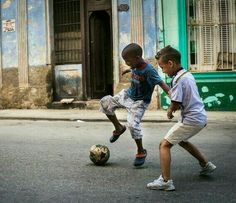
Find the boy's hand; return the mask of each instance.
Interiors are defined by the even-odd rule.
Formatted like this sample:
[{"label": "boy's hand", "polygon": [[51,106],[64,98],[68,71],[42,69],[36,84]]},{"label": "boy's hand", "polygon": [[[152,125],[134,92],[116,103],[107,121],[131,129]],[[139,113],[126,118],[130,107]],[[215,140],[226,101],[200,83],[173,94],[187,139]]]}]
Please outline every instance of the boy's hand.
[{"label": "boy's hand", "polygon": [[180,103],[175,101],[171,101],[171,103],[168,109],[167,110],[167,115],[168,119],[172,119],[174,117],[173,113],[180,108]]},{"label": "boy's hand", "polygon": [[173,112],[169,107],[167,110],[167,115],[168,119],[172,119],[174,117]]}]

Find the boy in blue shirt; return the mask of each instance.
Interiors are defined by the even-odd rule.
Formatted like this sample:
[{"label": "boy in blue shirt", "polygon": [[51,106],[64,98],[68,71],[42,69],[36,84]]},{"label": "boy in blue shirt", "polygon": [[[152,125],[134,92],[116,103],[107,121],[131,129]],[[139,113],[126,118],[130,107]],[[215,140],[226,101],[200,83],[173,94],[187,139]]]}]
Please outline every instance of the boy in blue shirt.
[{"label": "boy in blue shirt", "polygon": [[147,151],[143,148],[142,141],[143,133],[140,127],[140,123],[145,111],[150,103],[152,95],[155,85],[159,85],[167,94],[170,89],[162,80],[156,71],[151,64],[146,63],[142,57],[142,49],[139,45],[135,43],[131,43],[124,48],[122,52],[122,57],[127,65],[130,66],[130,69],[123,72],[122,75],[128,72],[131,72],[131,85],[128,89],[124,89],[114,96],[108,95],[102,98],[100,102],[101,106],[100,110],[105,113],[109,120],[111,121],[115,128],[111,137],[110,140],[111,143],[115,142],[126,130],[126,126],[121,124],[117,118],[114,111],[118,108],[124,108],[128,111],[127,122],[127,127],[129,128],[132,138],[134,139],[137,146],[137,153],[134,162],[134,166],[140,166],[144,164],[147,155]]}]

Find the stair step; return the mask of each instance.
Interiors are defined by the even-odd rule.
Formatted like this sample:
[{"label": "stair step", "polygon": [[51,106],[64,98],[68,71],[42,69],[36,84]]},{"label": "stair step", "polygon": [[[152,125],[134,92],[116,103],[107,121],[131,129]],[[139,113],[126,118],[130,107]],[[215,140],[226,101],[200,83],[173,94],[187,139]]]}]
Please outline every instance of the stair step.
[{"label": "stair step", "polygon": [[48,108],[53,109],[83,109],[98,110],[100,106],[100,100],[96,100],[82,101],[70,101],[64,100],[62,101],[55,101],[51,103],[48,107]]}]

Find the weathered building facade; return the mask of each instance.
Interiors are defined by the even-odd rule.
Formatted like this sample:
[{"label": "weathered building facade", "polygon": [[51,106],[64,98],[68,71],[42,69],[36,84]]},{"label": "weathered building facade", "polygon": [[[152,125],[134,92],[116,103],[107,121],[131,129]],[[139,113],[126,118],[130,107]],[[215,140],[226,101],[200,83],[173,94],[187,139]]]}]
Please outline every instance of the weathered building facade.
[{"label": "weathered building facade", "polygon": [[[169,44],[179,49],[183,57],[183,66],[194,72],[197,81],[207,108],[211,110],[236,110],[235,98],[236,94],[235,56],[236,50],[235,21],[235,0],[221,0],[217,1],[203,0],[196,1],[184,0],[46,0],[1,0],[1,18],[0,77],[0,108],[45,108],[56,102],[64,101],[73,103],[80,102],[84,104],[90,101],[97,101],[103,96],[108,94],[112,95],[129,84],[129,78],[120,74],[125,65],[120,55],[123,48],[131,42],[136,42],[143,47],[145,59],[155,64],[154,56],[157,50],[164,46]],[[207,22],[210,20],[201,20],[197,13],[211,4],[227,17],[223,17],[231,27],[222,29],[222,33],[218,39],[216,34],[212,35],[208,24],[203,26],[205,22],[215,26],[216,22]],[[169,101],[161,91],[157,88],[154,93],[151,108],[166,108]],[[221,43],[222,49],[211,47],[217,42]],[[199,7],[198,2],[202,2],[203,7]],[[213,36],[206,39],[200,36],[209,36]],[[167,82],[170,80],[162,75]],[[223,20],[217,22],[220,26]],[[200,57],[201,52],[205,55]],[[202,30],[201,34],[197,30]]]},{"label": "weathered building facade", "polygon": [[[159,23],[161,40],[160,47],[169,44],[179,49],[182,54],[182,66],[192,72],[197,82],[199,92],[207,110],[234,111],[236,110],[236,28],[236,0],[161,0],[159,8]],[[162,100],[162,107],[167,108],[169,101],[167,97],[163,95]]]},{"label": "weathered building facade", "polygon": [[1,17],[2,23],[0,59],[1,63],[0,82],[1,89],[0,93],[1,99],[0,104],[1,108],[35,108],[49,106],[52,102],[70,98],[76,101],[81,101],[98,100],[103,96],[109,94],[114,94],[122,80],[126,81],[129,80],[120,78],[120,68],[122,63],[120,53],[124,46],[131,42],[136,42],[144,47],[145,58],[153,58],[157,47],[156,10],[156,1],[152,0],[143,1],[139,0],[133,1],[121,0],[29,0],[1,0]]},{"label": "weathered building facade", "polygon": [[52,68],[50,60],[50,52],[48,49],[48,37],[47,39],[48,32],[46,24],[47,19],[48,19],[45,5],[40,1],[25,0],[15,1],[7,0],[5,1],[1,1],[1,31],[0,64],[0,85],[1,89],[0,94],[0,108],[31,108],[45,105],[46,104],[51,101],[52,73]]}]

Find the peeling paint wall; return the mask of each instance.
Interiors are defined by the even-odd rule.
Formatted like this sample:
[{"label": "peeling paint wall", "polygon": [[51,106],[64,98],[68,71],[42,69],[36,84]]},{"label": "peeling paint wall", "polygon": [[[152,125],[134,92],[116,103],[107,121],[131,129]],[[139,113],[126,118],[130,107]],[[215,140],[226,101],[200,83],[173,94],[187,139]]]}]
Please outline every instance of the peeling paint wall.
[{"label": "peeling paint wall", "polygon": [[149,59],[153,59],[155,55],[156,54],[158,41],[157,36],[157,26],[156,7],[156,1],[154,0],[144,0],[143,3],[143,17],[144,41],[144,57]]},{"label": "peeling paint wall", "polygon": [[47,54],[46,47],[46,24],[45,19],[46,21],[45,14],[45,5],[44,0],[36,0],[38,1],[32,0],[28,0],[28,39],[29,59],[29,65],[32,66],[36,66],[46,64],[46,52]]},{"label": "peeling paint wall", "polygon": [[[124,11],[118,12],[118,22],[119,30],[118,28],[119,34],[119,53],[121,53],[124,47],[130,43],[131,41],[131,37],[130,20],[130,8],[128,11]],[[123,4],[128,4],[129,6],[129,0],[118,0],[118,5]],[[121,55],[120,56],[121,58]]]},{"label": "peeling paint wall", "polygon": [[[117,93],[120,89],[129,87],[130,74],[128,74],[121,76],[121,71],[127,68],[121,56],[121,53],[124,47],[128,45],[129,43],[133,42],[137,43],[141,45],[143,49],[143,57],[156,67],[156,62],[154,57],[156,53],[158,45],[157,33],[158,29],[157,24],[157,8],[158,2],[155,0],[143,0],[141,4],[140,1],[132,0],[118,0],[117,2],[118,6],[124,4],[128,5],[129,9],[126,11],[118,11],[118,21],[119,43],[119,52],[120,76],[119,74],[120,79],[120,83],[115,90]],[[150,109],[157,109],[159,105],[159,90],[157,87],[154,92],[152,101],[150,105]],[[139,5],[134,5],[138,3]],[[140,40],[138,41],[134,40]]]},{"label": "peeling paint wall", "polygon": [[2,68],[4,69],[8,68],[17,67],[18,65],[17,43],[17,1],[15,0],[1,0],[2,5],[0,6],[2,7],[1,14],[1,22],[2,24],[4,20],[15,20],[16,25],[15,26],[15,31],[11,32],[3,32],[3,28],[2,31],[2,40],[1,38],[2,46],[2,54],[1,52],[2,58]]},{"label": "peeling paint wall", "polygon": [[[27,15],[26,21],[21,21],[18,19],[21,8],[25,8],[23,3],[27,1],[15,0],[1,0],[1,46],[0,52],[1,64],[1,76],[2,87],[0,91],[0,108],[44,108],[52,102],[52,66],[46,64],[47,45],[46,42],[46,29],[45,6],[46,1],[42,0],[28,0],[26,6]],[[27,60],[25,63],[27,67],[19,67],[21,63],[18,61],[19,51],[23,49],[21,46],[22,44],[22,40],[27,39],[27,49],[26,53],[28,53],[27,57],[20,60]],[[27,78],[26,83],[23,87],[19,84],[21,76],[20,71],[25,74]],[[7,31],[4,27],[6,21],[10,22],[12,26]],[[24,33],[19,33],[25,29],[28,30]],[[18,27],[23,25],[23,27]]]},{"label": "peeling paint wall", "polygon": [[[157,4],[155,0],[143,0],[142,3],[142,11],[139,12],[142,13],[142,16],[137,16],[142,22],[143,26],[142,31],[143,29],[143,34],[142,38],[143,44],[144,58],[149,59],[153,59],[157,50],[157,17],[156,10]],[[132,7],[130,7],[131,1],[135,1],[133,0],[118,0],[118,5],[125,4],[129,5],[129,10],[127,11],[119,11],[118,13],[119,39],[119,53],[121,53],[124,47],[130,43],[135,41],[131,38],[131,33],[136,31],[135,30],[135,26],[134,24],[132,28],[131,21],[131,13],[134,12]]]},{"label": "peeling paint wall", "polygon": [[[27,0],[27,18],[28,22],[27,26],[28,34],[28,41],[29,61],[28,59],[29,66],[41,66],[46,64],[46,52],[47,54],[46,34],[45,1],[43,0]],[[18,29],[17,28],[18,24],[17,13],[17,3],[20,3],[20,1],[12,0],[1,0],[1,21],[8,20],[15,20],[15,31],[11,32],[6,32],[2,31],[2,64],[3,68],[9,68],[18,66],[17,55],[18,57],[18,48],[17,46],[18,42],[17,33]]]}]

